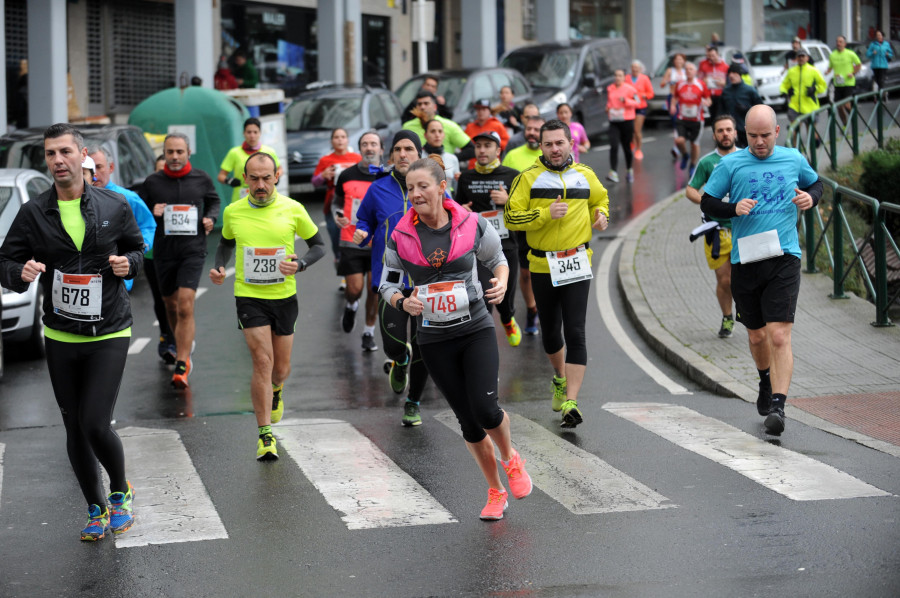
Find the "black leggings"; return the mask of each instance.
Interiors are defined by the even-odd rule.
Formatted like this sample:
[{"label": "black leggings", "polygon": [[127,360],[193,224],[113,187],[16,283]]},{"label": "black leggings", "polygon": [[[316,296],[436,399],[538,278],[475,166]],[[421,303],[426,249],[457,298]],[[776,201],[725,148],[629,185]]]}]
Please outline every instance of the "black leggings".
[{"label": "black leggings", "polygon": [[610,121],[609,135],[610,141],[610,166],[612,170],[616,170],[618,162],[618,150],[621,141],[622,147],[625,157],[626,168],[632,168],[633,156],[630,144],[631,144],[634,133],[634,120],[626,120],[624,121]]},{"label": "black leggings", "polygon": [[409,387],[408,398],[416,402],[420,401],[428,376],[428,372],[422,359],[416,337],[416,324],[411,315],[396,309],[387,304],[383,299],[379,299],[378,313],[384,350],[387,356],[394,361],[403,362],[406,358],[407,348],[405,344],[410,343],[412,347],[409,370]]},{"label": "black leggings", "polygon": [[174,344],[174,337],[167,319],[167,314],[164,301],[162,296],[157,278],[154,260],[144,257],[144,269],[151,291],[153,298],[153,305],[154,313],[159,324],[160,334],[170,339]]},{"label": "black leggings", "polygon": [[591,280],[580,281],[557,287],[553,287],[550,274],[532,272],[531,277],[533,290],[540,320],[541,335],[545,352],[549,355],[556,353],[565,347],[566,351],[565,362],[577,365],[587,365],[587,356],[585,335],[586,312]]},{"label": "black leggings", "polygon": [[[515,294],[517,286],[518,274],[518,249],[503,249],[503,253],[508,263],[509,273],[506,292],[503,301],[497,307],[502,323],[507,324],[511,321],[515,313]],[[491,288],[490,279],[494,277],[493,273],[480,263],[478,265],[478,276],[484,292]],[[494,305],[489,303],[485,296],[484,301],[489,311],[492,311]]]},{"label": "black leggings", "polygon": [[124,369],[130,338],[124,337],[84,343],[68,343],[46,339],[47,364],[56,399],[61,412],[67,435],[67,450],[70,462],[88,505],[96,504],[102,507],[106,504],[98,462],[109,474],[111,491],[127,492],[124,451],[121,440],[110,424]]},{"label": "black leggings", "polygon": [[478,443],[486,437],[485,430],[493,429],[502,424],[504,413],[498,404],[497,392],[498,388],[499,354],[494,328],[492,326],[463,336],[421,346],[422,356],[435,383],[451,407],[460,425],[464,439],[470,443]]}]

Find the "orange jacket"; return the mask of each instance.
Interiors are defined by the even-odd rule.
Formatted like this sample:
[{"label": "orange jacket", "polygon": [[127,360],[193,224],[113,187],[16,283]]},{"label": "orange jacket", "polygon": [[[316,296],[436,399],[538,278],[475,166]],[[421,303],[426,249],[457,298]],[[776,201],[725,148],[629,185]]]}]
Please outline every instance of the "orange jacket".
[{"label": "orange jacket", "polygon": [[639,106],[638,91],[630,84],[626,82],[619,87],[614,84],[607,86],[607,95],[608,99],[606,109],[608,113],[610,121],[634,120],[635,116],[635,109]]},{"label": "orange jacket", "polygon": [[638,92],[641,101],[637,108],[638,109],[643,109],[647,107],[647,100],[651,99],[655,96],[652,83],[646,74],[641,73],[636,78],[632,75],[626,75],[626,82],[632,85]]}]

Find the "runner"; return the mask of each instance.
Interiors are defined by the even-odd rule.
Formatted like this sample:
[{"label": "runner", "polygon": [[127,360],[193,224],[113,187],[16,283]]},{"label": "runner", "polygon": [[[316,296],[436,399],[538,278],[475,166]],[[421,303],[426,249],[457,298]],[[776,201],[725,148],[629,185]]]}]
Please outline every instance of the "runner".
[{"label": "runner", "polygon": [[590,149],[591,145],[583,125],[572,120],[573,114],[571,106],[567,103],[561,103],[556,107],[557,118],[568,126],[572,137],[572,155],[575,162],[580,162],[580,152],[586,152]]},{"label": "runner", "polygon": [[[475,120],[468,123],[465,129],[466,135],[474,142],[475,136],[480,133],[492,131],[497,133],[500,140],[500,151],[504,151],[509,139],[509,135],[504,124],[497,118],[493,116],[491,103],[489,99],[485,98],[474,102],[473,106],[476,116]],[[475,169],[476,158],[473,158],[468,161],[467,169]]]},{"label": "runner", "polygon": [[[42,285],[47,367],[66,431],[66,446],[70,462],[88,506],[89,522],[79,535],[83,541],[100,541],[109,530],[122,534],[134,524],[132,505],[134,489],[126,477],[124,448],[111,423],[130,341],[132,316],[129,298],[122,281],[137,275],[141,266],[144,240],[125,199],[116,193],[84,184],[81,165],[87,154],[82,135],[69,124],[54,124],[44,131],[44,157],[55,184],[51,188],[21,206],[0,249],[0,286],[23,294],[39,276]],[[111,494],[104,494],[99,464],[109,475]]]},{"label": "runner", "polygon": [[589,167],[573,161],[571,154],[572,140],[568,127],[560,120],[551,120],[543,125],[540,133],[542,156],[536,164],[521,173],[514,181],[504,215],[507,228],[526,231],[531,252],[528,256],[532,285],[540,317],[543,345],[554,371],[552,410],[562,412],[562,427],[575,427],[584,420],[576,402],[586,370],[585,320],[590,287],[592,251],[589,246],[593,227],[604,231],[608,225],[608,196],[606,190]]},{"label": "runner", "polygon": [[[680,169],[685,170],[690,160],[690,171],[688,175],[692,176],[698,160],[704,117],[702,108],[710,106],[710,91],[701,80],[696,77],[696,66],[689,61],[685,66],[686,79],[676,85],[673,101],[670,105],[670,113],[676,115],[677,121],[676,126],[677,134],[676,145],[681,155]],[[690,150],[686,147],[687,142],[691,144]]]},{"label": "runner", "polygon": [[426,123],[425,128],[425,137],[426,141],[423,147],[422,157],[426,157],[431,154],[435,154],[440,155],[445,166],[445,172],[448,182],[448,188],[451,194],[455,192],[460,174],[460,164],[456,155],[445,150],[443,144],[445,135],[443,122],[436,120],[431,120]]},{"label": "runner", "polygon": [[[703,215],[703,224],[692,232],[690,237],[691,242],[703,236],[706,257],[709,268],[715,272],[716,280],[716,295],[722,314],[722,320],[718,334],[719,338],[730,338],[733,334],[734,322],[732,306],[731,277],[731,220],[707,217]],[[713,137],[717,148],[700,159],[695,173],[685,190],[685,194],[690,201],[699,205],[702,197],[700,190],[705,185],[721,158],[736,151],[736,119],[726,113],[717,117],[713,124]]]},{"label": "runner", "polygon": [[635,111],[634,130],[634,159],[639,160],[643,160],[642,143],[642,132],[648,105],[647,101],[655,96],[652,83],[649,78],[644,72],[645,69],[643,63],[639,60],[633,60],[631,66],[631,74],[627,77],[627,81],[638,91],[640,102]]},{"label": "runner", "polygon": [[258,118],[252,117],[245,120],[243,127],[244,142],[239,146],[231,148],[222,161],[217,178],[218,182],[229,185],[234,188],[231,199],[232,203],[248,193],[247,183],[243,180],[243,172],[244,164],[249,156],[257,152],[264,152],[273,157],[277,166],[276,177],[280,179],[283,173],[276,151],[272,148],[261,143],[261,122]]},{"label": "runner", "polygon": [[174,333],[176,348],[176,363],[171,382],[176,389],[186,389],[189,385],[188,379],[194,368],[192,357],[195,335],[194,305],[207,251],[205,238],[212,230],[219,213],[219,198],[211,179],[205,172],[193,168],[189,160],[190,150],[187,135],[173,132],[164,138],[165,168],[150,175],[145,180],[146,202],[157,220],[157,228],[154,241],[154,261],[159,287],[165,303],[169,323]]},{"label": "runner", "polygon": [[722,92],[727,84],[727,78],[728,64],[720,57],[718,47],[713,44],[709,44],[706,49],[706,59],[700,62],[697,68],[698,77],[703,80],[710,93],[709,117],[714,120],[721,112],[721,98]]},{"label": "runner", "polygon": [[[465,210],[452,200],[445,198],[446,182],[442,164],[426,158],[413,163],[406,174],[412,208],[401,218],[387,244],[384,273],[380,289],[383,300],[395,309],[416,319],[422,356],[436,383],[457,417],[467,446],[488,483],[488,500],[480,515],[482,520],[498,520],[503,518],[508,496],[499,476],[495,456],[495,444],[498,448],[513,496],[520,499],[529,495],[533,487],[531,478],[524,468],[525,461],[511,445],[509,416],[498,406],[499,356],[492,319],[481,298],[498,305],[505,295],[508,273],[498,234],[485,220]],[[473,275],[476,260],[491,271],[490,287],[485,291]],[[402,281],[412,278],[415,289],[410,295]]]},{"label": "runner", "polygon": [[[422,154],[418,133],[403,129],[395,134],[390,153],[393,170],[377,178],[369,188],[357,212],[357,221],[353,239],[360,247],[371,239],[372,252],[371,259],[372,280],[381,283],[383,272],[383,262],[386,244],[397,223],[410,207],[407,195],[406,174],[411,164]],[[383,348],[389,359],[385,364],[385,370],[389,375],[390,386],[395,393],[402,394],[408,387],[408,392],[401,421],[404,426],[421,426],[420,401],[428,376],[428,372],[421,357],[416,337],[416,329],[408,314],[392,309],[385,301],[379,300],[378,310]],[[413,289],[407,278],[403,280],[404,293],[408,295]]]},{"label": "runner", "polygon": [[[456,201],[465,208],[481,214],[496,229],[501,240],[502,250],[509,269],[514,272],[518,270],[518,252],[515,236],[508,230],[503,222],[503,209],[508,200],[508,190],[519,171],[500,165],[500,137],[494,132],[485,132],[474,135],[473,140],[476,153],[476,168],[464,172],[460,177]],[[519,346],[521,339],[521,332],[515,318],[515,276],[509,280],[507,291],[502,301],[498,305],[498,311],[510,346]],[[479,264],[478,277],[483,287],[488,288],[492,272]],[[492,307],[489,302],[488,307],[490,312]]]},{"label": "runner", "polygon": [[370,185],[382,171],[383,148],[381,138],[377,132],[371,129],[360,137],[359,148],[362,159],[357,165],[344,170],[338,178],[332,208],[336,222],[341,229],[341,257],[337,272],[346,279],[345,299],[346,303],[341,323],[344,332],[349,333],[354,329],[359,302],[365,285],[367,292],[365,304],[365,327],[362,337],[362,350],[369,352],[376,351],[377,347],[374,338],[378,301],[377,293],[372,287],[371,262],[371,247],[360,248],[353,240],[358,209]]},{"label": "runner", "polygon": [[606,178],[613,182],[620,182],[617,170],[619,145],[621,144],[626,164],[626,180],[630,183],[634,181],[632,143],[635,127],[636,108],[640,105],[640,95],[636,88],[626,81],[626,76],[623,69],[615,69],[614,74],[614,82],[607,87],[607,97],[606,112],[609,120],[610,156],[610,170]]},{"label": "runner", "polygon": [[675,142],[678,138],[677,125],[677,119],[675,115],[671,110],[674,103],[673,99],[677,84],[686,79],[684,66],[686,62],[686,56],[681,53],[676,53],[672,58],[672,65],[666,69],[661,82],[661,89],[667,92],[666,108],[670,111],[673,136],[673,145],[670,151],[674,160],[679,158],[681,153]]},{"label": "runner", "polygon": [[[324,242],[302,204],[278,193],[276,189],[277,169],[274,159],[268,153],[256,153],[247,158],[243,174],[250,191],[246,199],[232,203],[224,210],[222,236],[216,253],[214,268],[209,271],[210,280],[217,285],[222,285],[226,276],[226,267],[237,250],[234,291],[239,327],[243,332],[252,359],[251,398],[258,426],[257,461],[278,459],[277,444],[271,430],[271,424],[281,421],[284,410],[284,384],[290,372],[292,345],[298,312],[296,272],[302,272],[325,255]],[[298,261],[294,245],[296,236],[303,237],[309,247],[306,254]]]}]

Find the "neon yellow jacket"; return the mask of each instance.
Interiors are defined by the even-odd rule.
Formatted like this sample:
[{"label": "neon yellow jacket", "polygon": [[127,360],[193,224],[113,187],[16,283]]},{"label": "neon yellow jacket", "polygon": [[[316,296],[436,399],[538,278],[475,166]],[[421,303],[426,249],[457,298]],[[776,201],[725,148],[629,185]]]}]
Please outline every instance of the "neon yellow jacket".
[{"label": "neon yellow jacket", "polygon": [[[820,107],[818,96],[826,91],[826,83],[822,75],[814,66],[809,64],[803,65],[798,65],[789,69],[782,82],[780,88],[781,92],[789,95],[789,102],[788,107],[801,114],[811,113]],[[813,85],[815,89],[815,97],[809,97],[808,90]]]},{"label": "neon yellow jacket", "polygon": [[[532,250],[528,256],[531,271],[537,273],[550,273],[546,257],[534,253],[568,250],[589,242],[592,236],[591,226],[594,221],[594,214],[597,207],[608,219],[609,215],[608,193],[591,168],[581,163],[575,163],[560,171],[549,169],[539,160],[516,177],[509,192],[509,199],[504,209],[504,221],[509,230],[525,230],[527,241]],[[569,205],[566,215],[554,221],[550,215],[550,206],[558,196]],[[588,248],[588,257],[592,256],[592,250]]]}]

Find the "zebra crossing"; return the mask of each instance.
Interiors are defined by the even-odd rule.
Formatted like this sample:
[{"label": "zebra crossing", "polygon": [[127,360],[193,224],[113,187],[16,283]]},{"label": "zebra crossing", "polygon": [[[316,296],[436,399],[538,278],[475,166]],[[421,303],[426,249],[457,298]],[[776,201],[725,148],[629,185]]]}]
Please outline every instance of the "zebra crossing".
[{"label": "zebra crossing", "polygon": [[[459,518],[353,425],[339,419],[291,418],[274,427],[283,461],[293,462],[350,531],[459,523]],[[762,486],[794,501],[839,500],[892,495],[831,466],[756,438],[728,424],[679,405],[663,403],[606,403],[602,409],[678,446],[735,471]],[[175,430],[126,426],[118,431],[129,459],[129,477],[135,487],[141,522],[128,533],[114,538],[117,549],[229,538],[229,534],[181,438]],[[535,488],[576,516],[677,508],[670,499],[541,425],[515,413],[510,413],[512,435],[518,448],[526,458]],[[460,435],[454,414],[448,410],[436,414],[433,419]],[[0,442],[0,499],[4,482],[5,445]]]}]

